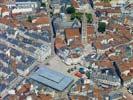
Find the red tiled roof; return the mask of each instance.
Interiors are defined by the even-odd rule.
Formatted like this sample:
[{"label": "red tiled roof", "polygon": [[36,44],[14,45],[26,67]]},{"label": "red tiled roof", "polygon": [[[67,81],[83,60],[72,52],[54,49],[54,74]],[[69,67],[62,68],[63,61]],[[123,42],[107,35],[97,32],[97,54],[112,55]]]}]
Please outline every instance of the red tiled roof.
[{"label": "red tiled roof", "polygon": [[71,0],[71,3],[74,8],[79,8],[79,5],[77,1],[75,0]]},{"label": "red tiled roof", "polygon": [[97,99],[98,97],[98,100],[102,100],[101,91],[98,87],[94,87],[94,95]]},{"label": "red tiled roof", "polygon": [[71,98],[73,100],[77,100],[75,99],[80,100],[88,100],[88,97],[87,96],[77,95],[72,95]]},{"label": "red tiled roof", "polygon": [[80,32],[78,28],[66,28],[65,30],[66,38],[68,39],[75,38],[79,38],[80,36]]},{"label": "red tiled roof", "polygon": [[97,11],[109,13],[121,13],[121,9],[117,7],[113,8],[103,9],[96,9]]},{"label": "red tiled roof", "polygon": [[104,49],[102,43],[101,45],[101,40],[98,40],[94,42],[94,46],[95,45],[97,49],[102,49],[103,50]]},{"label": "red tiled roof", "polygon": [[0,0],[0,3],[4,3],[3,4],[8,2],[6,1],[8,0]]},{"label": "red tiled roof", "polygon": [[31,85],[32,84],[25,84],[23,85],[22,85],[20,89],[17,90],[17,94],[25,93],[30,91]]},{"label": "red tiled roof", "polygon": [[41,94],[40,94],[36,97],[38,97],[37,100],[53,100],[52,96],[51,95]]},{"label": "red tiled roof", "polygon": [[[82,85],[80,84],[79,83],[76,87],[76,91],[81,92],[82,92]],[[79,71],[79,73],[80,73],[80,72]]]},{"label": "red tiled roof", "polygon": [[46,17],[40,17],[34,20],[33,19],[33,23],[38,24],[36,25],[43,24],[49,24],[49,20],[48,16],[44,16]]},{"label": "red tiled roof", "polygon": [[113,9],[109,9],[108,8],[107,13],[121,13],[121,9],[118,7],[117,7]]},{"label": "red tiled roof", "polygon": [[12,17],[15,18],[18,16],[22,15],[22,13],[12,13]]},{"label": "red tiled roof", "polygon": [[88,83],[89,84],[85,84],[85,90],[88,91],[89,91],[90,87],[90,84]]},{"label": "red tiled roof", "polygon": [[113,65],[112,66],[112,61],[106,60],[102,60],[104,61],[97,61],[96,64],[97,65],[100,67],[112,67]]},{"label": "red tiled roof", "polygon": [[14,19],[4,18],[0,18],[0,23],[14,27],[17,27],[21,24],[17,21],[19,20]]},{"label": "red tiled roof", "polygon": [[112,61],[121,62],[122,61],[122,57],[121,56],[117,56],[113,55],[108,58],[112,60]]},{"label": "red tiled roof", "polygon": [[8,7],[6,6],[1,6],[1,13],[8,12],[9,12]]},{"label": "red tiled roof", "polygon": [[78,96],[78,100],[87,100],[88,98],[88,96]]},{"label": "red tiled roof", "polygon": [[133,67],[133,59],[128,61],[123,62],[120,64],[120,68],[122,72],[128,70],[132,69]]},{"label": "red tiled roof", "polygon": [[9,95],[8,100],[18,100],[20,98],[16,95]]},{"label": "red tiled roof", "polygon": [[56,49],[58,49],[65,46],[66,45],[64,40],[61,38],[57,37],[55,40],[55,45]]},{"label": "red tiled roof", "polygon": [[96,1],[95,6],[100,6],[107,7],[111,7],[111,4],[106,2],[97,2]]},{"label": "red tiled roof", "polygon": [[34,27],[36,26],[34,24],[27,21],[22,21],[21,24],[22,26],[27,28],[28,29],[32,29],[30,28]]},{"label": "red tiled roof", "polygon": [[94,26],[89,26],[88,25],[87,30],[88,35],[91,35],[95,33]]},{"label": "red tiled roof", "polygon": [[74,43],[71,43],[70,47],[71,49],[78,48],[82,48],[83,46],[81,42],[80,38],[76,38],[73,42]]}]

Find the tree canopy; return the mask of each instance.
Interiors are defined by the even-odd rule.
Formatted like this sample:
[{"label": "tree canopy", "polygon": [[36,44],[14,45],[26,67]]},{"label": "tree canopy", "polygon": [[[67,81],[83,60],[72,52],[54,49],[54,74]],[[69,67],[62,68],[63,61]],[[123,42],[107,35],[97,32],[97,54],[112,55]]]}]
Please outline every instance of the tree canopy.
[{"label": "tree canopy", "polygon": [[112,0],[101,0],[99,1],[106,2],[110,2]]},{"label": "tree canopy", "polygon": [[67,8],[66,11],[68,14],[76,13],[75,12],[75,8],[72,6],[71,6]]},{"label": "tree canopy", "polygon": [[27,20],[28,22],[32,22],[32,17],[30,16],[29,15]]},{"label": "tree canopy", "polygon": [[41,3],[41,4],[42,7],[46,7],[46,4],[45,3]]},{"label": "tree canopy", "polygon": [[81,21],[82,15],[82,13],[78,12],[77,13],[73,13],[71,16],[71,20],[74,20],[76,18]]},{"label": "tree canopy", "polygon": [[106,23],[102,22],[99,22],[98,25],[98,31],[103,33],[104,32],[105,32],[106,27]]},{"label": "tree canopy", "polygon": [[88,78],[89,80],[90,78],[90,74],[91,76],[90,72],[87,72],[86,75]]},{"label": "tree canopy", "polygon": [[92,23],[93,22],[93,18],[91,13],[87,13],[89,14],[86,14],[87,20],[88,23]]}]

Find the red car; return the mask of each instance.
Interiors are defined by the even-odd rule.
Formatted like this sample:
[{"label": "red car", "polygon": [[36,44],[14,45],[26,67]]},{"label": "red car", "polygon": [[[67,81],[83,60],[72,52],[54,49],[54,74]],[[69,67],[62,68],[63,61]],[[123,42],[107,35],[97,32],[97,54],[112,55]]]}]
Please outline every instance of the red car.
[{"label": "red car", "polygon": [[77,73],[76,71],[74,75],[80,78],[83,76],[79,71]]}]

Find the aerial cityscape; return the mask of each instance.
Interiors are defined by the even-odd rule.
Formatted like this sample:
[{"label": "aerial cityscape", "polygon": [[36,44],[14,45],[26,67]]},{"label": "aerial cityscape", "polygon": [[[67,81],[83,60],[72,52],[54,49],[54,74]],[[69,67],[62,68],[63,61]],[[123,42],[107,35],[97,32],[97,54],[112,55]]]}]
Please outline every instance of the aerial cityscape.
[{"label": "aerial cityscape", "polygon": [[133,100],[133,0],[0,0],[0,100]]}]

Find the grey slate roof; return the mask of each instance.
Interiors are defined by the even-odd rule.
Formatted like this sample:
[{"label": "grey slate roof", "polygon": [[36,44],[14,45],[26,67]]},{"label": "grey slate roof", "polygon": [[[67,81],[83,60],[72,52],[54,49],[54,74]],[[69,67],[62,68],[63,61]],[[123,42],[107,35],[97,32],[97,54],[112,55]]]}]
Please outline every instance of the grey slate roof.
[{"label": "grey slate roof", "polygon": [[40,0],[16,0],[16,2],[28,2],[29,1],[34,2],[38,2]]},{"label": "grey slate roof", "polygon": [[40,67],[36,72],[30,75],[30,78],[45,85],[50,87],[56,90],[62,91],[66,89],[70,83],[71,84],[73,81],[74,80],[70,77],[66,76],[63,74],[52,70],[46,67]]},{"label": "grey slate roof", "polygon": [[6,89],[6,85],[4,84],[0,84],[0,93],[4,90]]}]

